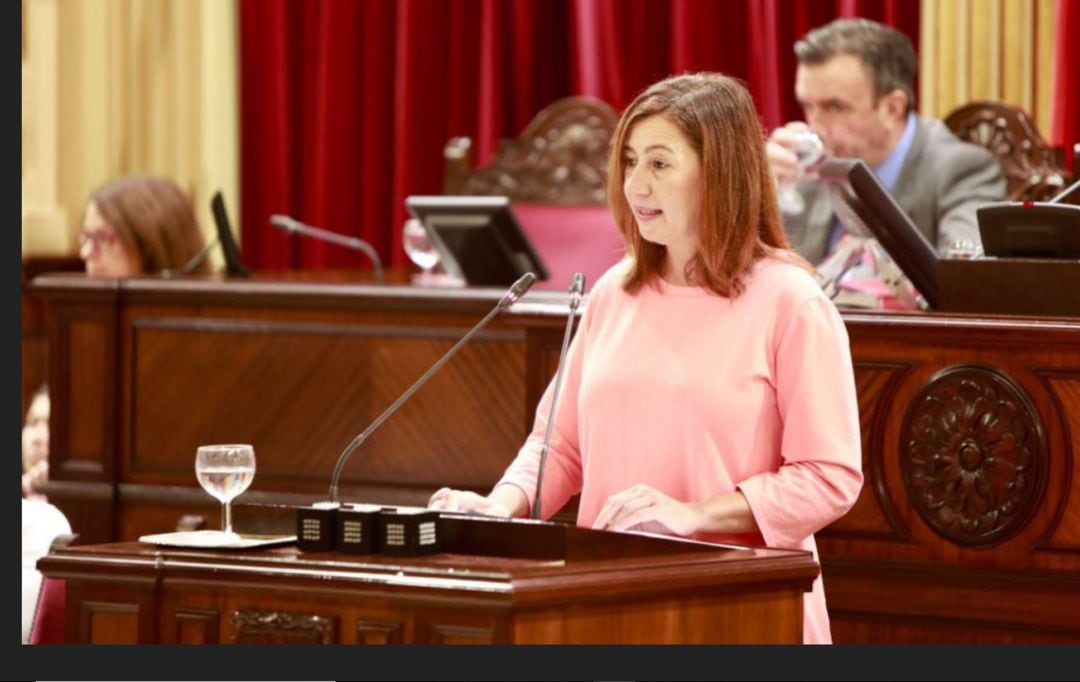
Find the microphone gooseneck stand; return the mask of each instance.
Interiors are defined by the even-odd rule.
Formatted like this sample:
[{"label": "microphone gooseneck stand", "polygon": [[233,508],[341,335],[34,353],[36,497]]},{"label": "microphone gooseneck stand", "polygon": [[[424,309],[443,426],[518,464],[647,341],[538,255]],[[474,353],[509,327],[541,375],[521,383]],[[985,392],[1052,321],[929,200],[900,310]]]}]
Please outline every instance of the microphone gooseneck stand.
[{"label": "microphone gooseneck stand", "polygon": [[557,404],[561,388],[561,384],[565,368],[565,358],[570,340],[572,326],[576,311],[581,302],[584,289],[584,275],[579,272],[574,275],[572,283],[569,289],[570,297],[569,308],[553,393],[545,434],[542,446],[533,503],[531,513],[531,518],[540,520],[541,506],[541,490],[550,439],[555,418]]},{"label": "microphone gooseneck stand", "polygon": [[381,259],[375,249],[367,242],[359,238],[345,236],[331,231],[308,225],[288,216],[275,214],[270,217],[270,224],[290,234],[297,234],[340,245],[363,253],[371,260],[374,270],[374,276],[377,283],[384,283],[384,277]]},{"label": "microphone gooseneck stand", "polygon": [[329,492],[329,501],[336,504],[338,500],[338,484],[344,465],[352,453],[390,416],[423,385],[464,345],[483,327],[500,312],[519,300],[537,279],[531,271],[518,279],[490,312],[481,320],[386,409],[361,433],[350,442],[339,457],[332,476]]}]

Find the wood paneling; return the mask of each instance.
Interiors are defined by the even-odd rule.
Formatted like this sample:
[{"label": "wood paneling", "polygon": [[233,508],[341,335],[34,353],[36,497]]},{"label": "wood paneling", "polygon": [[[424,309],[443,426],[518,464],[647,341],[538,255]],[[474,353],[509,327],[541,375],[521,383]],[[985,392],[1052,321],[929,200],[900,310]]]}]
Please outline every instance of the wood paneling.
[{"label": "wood paneling", "polygon": [[356,620],[356,644],[399,644],[404,643],[404,635],[405,625],[403,621],[393,620],[375,620],[369,618]]},{"label": "wood paneling", "polygon": [[27,257],[22,260],[21,279],[21,334],[22,348],[21,357],[22,379],[21,383],[22,405],[21,415],[25,416],[29,403],[34,391],[48,380],[48,334],[45,305],[42,300],[30,294],[28,285],[38,275],[49,272],[81,271],[85,268],[83,262],[78,257]]},{"label": "wood paneling", "polygon": [[175,635],[171,643],[184,644],[212,644],[219,642],[219,625],[220,615],[217,611],[200,609],[182,608],[174,612]]},{"label": "wood paneling", "polygon": [[239,644],[332,644],[337,643],[337,618],[313,614],[259,610],[232,611],[231,618],[231,642]]},{"label": "wood paneling", "polygon": [[802,600],[819,571],[809,552],[760,548],[739,549],[524,521],[507,522],[457,517],[439,522],[504,526],[528,544],[546,544],[555,533],[557,558],[540,559],[499,556],[504,547],[492,536],[471,555],[453,551],[417,558],[304,553],[293,547],[236,552],[162,548],[134,542],[59,548],[39,563],[45,576],[64,578],[69,588],[67,614],[92,613],[97,620],[71,636],[70,642],[100,641],[258,643],[751,643],[758,642],[799,643],[802,638]]},{"label": "wood paneling", "polygon": [[134,604],[85,600],[79,603],[78,621],[80,625],[80,637],[77,641],[92,644],[139,644],[138,631],[138,606]]},{"label": "wood paneling", "polygon": [[[110,285],[77,277],[49,276],[37,280],[32,290],[50,303],[52,326],[66,359],[49,367],[60,392],[54,399],[54,426],[65,435],[75,414],[102,414],[103,451],[87,454],[101,469],[64,467],[72,458],[64,436],[54,450],[51,499],[91,522],[89,541],[131,540],[144,533],[171,530],[182,514],[199,513],[217,528],[217,506],[193,483],[194,446],[217,440],[254,440],[259,467],[254,484],[240,501],[298,504],[323,499],[340,448],[493,305],[501,290],[434,290],[301,282],[128,280]],[[817,535],[836,642],[929,641],[946,633],[956,641],[1012,641],[1018,637],[1080,640],[1080,621],[1060,618],[1058,590],[1077,586],[1060,577],[1080,572],[1080,484],[1077,480],[1076,434],[1080,434],[1080,319],[844,311],[856,371],[866,484],[851,512]],[[453,484],[484,491],[498,478],[531,426],[535,405],[555,369],[565,316],[566,294],[535,291],[497,319],[359,450],[342,477],[343,499],[394,504],[422,503],[438,485]],[[1006,380],[1042,433],[1041,473],[1007,530],[987,544],[974,544],[935,530],[919,512],[904,462],[919,401],[933,393],[934,381],[966,367]],[[115,356],[118,371],[103,371],[103,386],[81,381],[79,391],[70,390],[67,364]],[[101,319],[106,349],[73,346],[67,351],[73,324]],[[339,615],[341,641],[361,638],[358,619],[386,620],[387,613]],[[395,613],[405,638],[426,637],[408,617]],[[592,617],[577,612],[557,615],[561,624]],[[987,455],[976,437],[965,456]],[[1004,516],[1015,513],[993,492]],[[102,486],[88,498],[81,485]],[[961,420],[948,433],[962,435]],[[537,628],[548,616],[535,612]]]},{"label": "wood paneling", "polygon": [[[255,445],[259,482],[282,480],[290,486],[299,475],[321,485],[343,447],[446,352],[466,329],[380,325],[241,321],[142,317],[135,323],[131,455],[126,462],[130,480],[149,482],[179,475],[189,480],[196,447],[207,442],[243,442]],[[347,471],[354,479],[401,483],[480,485],[501,473],[505,462],[477,459],[474,452],[515,452],[522,434],[515,422],[524,399],[524,348],[522,333],[482,333],[368,441]],[[447,441],[443,434],[459,429],[469,433],[472,438]],[[161,406],[185,406],[181,414]]]},{"label": "wood paneling", "polygon": [[[845,317],[851,341],[860,396],[867,484],[853,512],[817,535],[835,642],[947,642],[1080,641],[1080,622],[1072,595],[1079,594],[1080,555],[1073,540],[1080,513],[1069,501],[1077,497],[1076,452],[1070,433],[1080,425],[1080,392],[1075,389],[1080,358],[1080,320],[941,315],[887,315],[847,313]],[[913,442],[920,454],[954,462],[957,487],[949,492],[943,509],[975,500],[989,509],[1000,509],[1000,534],[953,530],[937,525],[941,518],[926,510],[910,469]],[[850,516],[859,513],[871,493],[890,514],[896,537],[856,532]],[[864,364],[868,362],[905,367],[886,390],[879,371],[871,376]],[[1016,462],[1030,455],[1030,467],[1024,470],[1022,494],[1015,499]],[[981,507],[969,505],[965,514],[977,519]],[[982,466],[990,478],[975,476]],[[965,479],[973,486],[965,498]],[[937,420],[922,424],[920,415]],[[929,411],[925,400],[938,401]]]},{"label": "wood paneling", "polygon": [[1066,491],[1060,498],[1058,506],[1043,538],[1034,547],[1038,549],[1080,553],[1080,478],[1077,474],[1076,468],[1080,453],[1078,446],[1080,435],[1080,410],[1069,408],[1080,404],[1080,367],[1069,370],[1035,370],[1035,374],[1044,382],[1056,405],[1062,422],[1061,427],[1065,449],[1061,458],[1063,462],[1061,479],[1067,483]]}]

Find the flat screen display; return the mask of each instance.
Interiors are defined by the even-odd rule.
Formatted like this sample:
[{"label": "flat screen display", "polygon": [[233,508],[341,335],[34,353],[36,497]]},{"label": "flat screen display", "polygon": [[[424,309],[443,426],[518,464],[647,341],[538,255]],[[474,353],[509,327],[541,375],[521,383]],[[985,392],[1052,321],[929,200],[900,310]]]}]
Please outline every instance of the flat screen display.
[{"label": "flat screen display", "polygon": [[438,196],[410,196],[406,198],[406,206],[409,212],[424,225],[430,239],[440,254],[444,268],[450,274],[463,279],[470,286],[509,286],[527,272],[532,272],[541,281],[549,278],[548,270],[522,230],[511,209],[509,199],[504,196]]}]

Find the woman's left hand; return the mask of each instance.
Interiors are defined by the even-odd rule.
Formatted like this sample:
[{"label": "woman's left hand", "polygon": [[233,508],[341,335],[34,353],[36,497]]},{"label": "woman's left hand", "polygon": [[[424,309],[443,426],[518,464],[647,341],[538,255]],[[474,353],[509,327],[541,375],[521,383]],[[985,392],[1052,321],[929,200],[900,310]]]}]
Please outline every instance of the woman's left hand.
[{"label": "woman's left hand", "polygon": [[610,496],[603,506],[594,523],[593,528],[601,530],[623,531],[632,529],[681,536],[690,536],[702,526],[702,514],[693,503],[680,502],[644,484],[638,484],[628,489]]}]

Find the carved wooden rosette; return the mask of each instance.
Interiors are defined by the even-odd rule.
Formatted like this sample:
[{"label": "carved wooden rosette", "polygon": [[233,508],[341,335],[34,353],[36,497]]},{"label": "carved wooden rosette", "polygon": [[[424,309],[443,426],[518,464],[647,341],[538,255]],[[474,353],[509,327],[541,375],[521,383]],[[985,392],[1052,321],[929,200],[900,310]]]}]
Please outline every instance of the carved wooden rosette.
[{"label": "carved wooden rosette", "polygon": [[951,542],[963,545],[987,545],[1003,540],[1025,526],[1042,492],[1048,461],[1044,429],[1028,395],[1014,381],[1002,372],[979,366],[963,365],[945,369],[930,380],[914,398],[902,425],[899,457],[904,484],[914,509],[935,532]]}]

